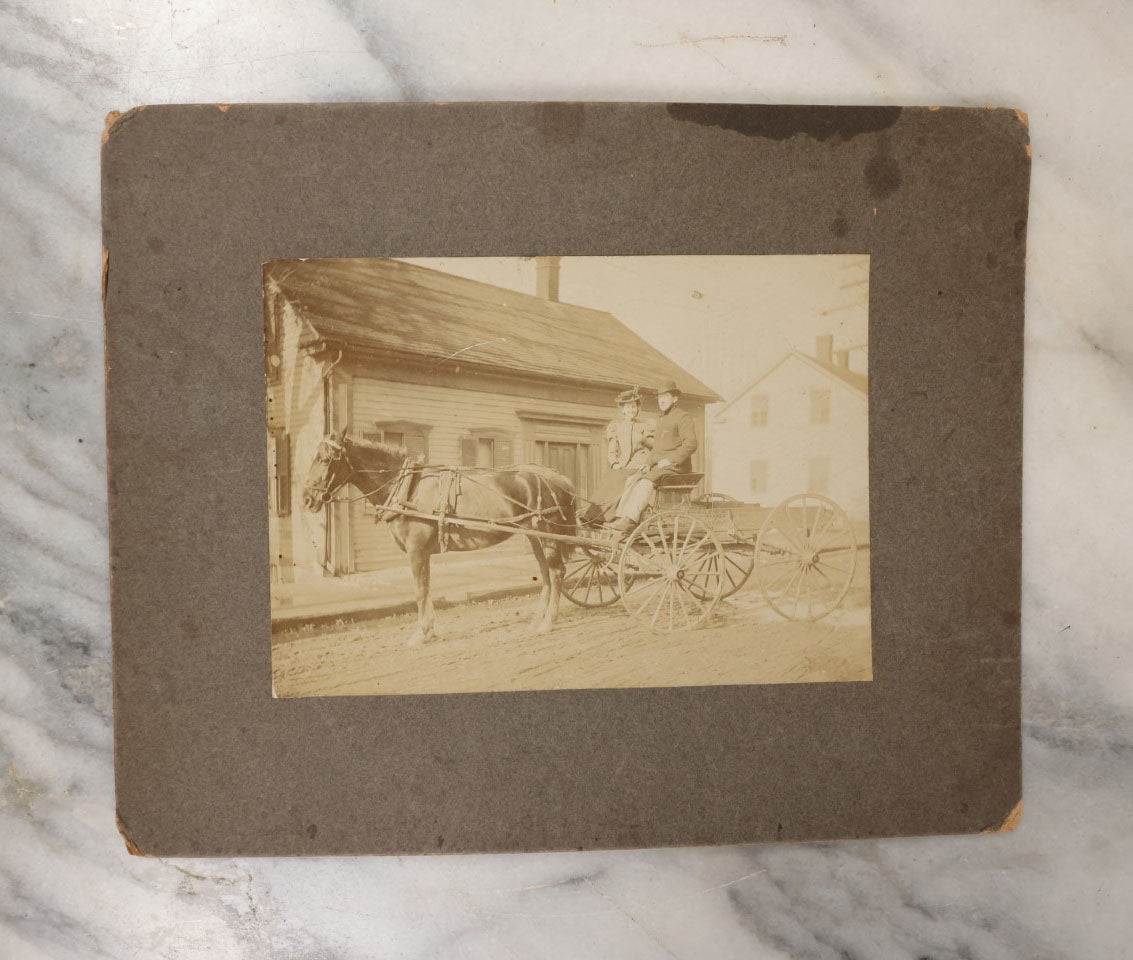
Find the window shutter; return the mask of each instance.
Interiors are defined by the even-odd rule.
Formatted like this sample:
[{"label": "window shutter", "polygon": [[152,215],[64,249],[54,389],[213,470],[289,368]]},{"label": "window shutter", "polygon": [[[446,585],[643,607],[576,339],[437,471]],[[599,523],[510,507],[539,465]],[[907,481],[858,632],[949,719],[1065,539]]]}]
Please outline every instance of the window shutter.
[{"label": "window shutter", "polygon": [[290,515],[291,497],[290,456],[290,438],[287,432],[278,432],[275,437],[275,445],[276,508],[277,516],[284,517]]},{"label": "window shutter", "polygon": [[460,438],[460,444],[461,466],[472,467],[476,466],[477,460],[477,439],[472,436],[466,436]]},{"label": "window shutter", "polygon": [[411,434],[406,437],[406,447],[411,457],[417,458],[423,461],[427,460],[427,446],[425,436],[419,433]]},{"label": "window shutter", "polygon": [[495,440],[494,463],[494,467],[505,467],[513,464],[512,442],[510,437],[500,437]]},{"label": "window shutter", "polygon": [[283,317],[282,296],[275,294],[264,298],[264,306],[265,357],[268,380],[273,383],[280,381],[282,361],[282,327]]},{"label": "window shutter", "polygon": [[765,393],[754,393],[751,398],[751,421],[753,426],[767,426],[768,420],[769,396]]}]

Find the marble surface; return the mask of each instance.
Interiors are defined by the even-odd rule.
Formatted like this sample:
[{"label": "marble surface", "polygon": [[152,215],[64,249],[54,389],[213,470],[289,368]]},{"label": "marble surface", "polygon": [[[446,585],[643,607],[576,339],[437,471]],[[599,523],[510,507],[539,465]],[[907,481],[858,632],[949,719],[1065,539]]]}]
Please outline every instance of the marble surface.
[{"label": "marble surface", "polygon": [[[1128,622],[1133,425],[1132,206],[1130,186],[1133,7],[1093,2],[832,3],[519,0],[429,4],[367,0],[148,0],[4,0],[0,5],[0,299],[4,338],[0,370],[0,958],[452,957],[1069,958],[1133,957],[1133,669]],[[418,859],[167,861],[130,858],[114,828],[99,278],[98,146],[105,112],[147,102],[361,100],[402,98],[738,100],[758,102],[1009,105],[1029,111],[1035,152],[1027,293],[1024,654],[1026,811],[1019,831],[1003,836],[615,853]]]}]

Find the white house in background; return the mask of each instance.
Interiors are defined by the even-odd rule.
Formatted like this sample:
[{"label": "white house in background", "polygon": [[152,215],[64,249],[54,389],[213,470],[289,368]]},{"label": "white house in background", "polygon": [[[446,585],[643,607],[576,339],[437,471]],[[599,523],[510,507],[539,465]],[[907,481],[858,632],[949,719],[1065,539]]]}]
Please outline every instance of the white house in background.
[{"label": "white house in background", "polygon": [[833,336],[818,336],[814,357],[793,349],[730,400],[709,421],[709,454],[712,490],[744,501],[772,506],[791,495],[806,492],[825,494],[844,507],[855,522],[868,520],[868,395],[864,346],[833,351]]}]

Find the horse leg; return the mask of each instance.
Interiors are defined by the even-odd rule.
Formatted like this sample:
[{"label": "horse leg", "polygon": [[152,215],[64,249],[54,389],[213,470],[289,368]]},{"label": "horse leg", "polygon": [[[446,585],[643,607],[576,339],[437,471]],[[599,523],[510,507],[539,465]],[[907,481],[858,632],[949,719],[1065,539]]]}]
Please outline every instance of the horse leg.
[{"label": "horse leg", "polygon": [[429,593],[430,575],[430,554],[427,543],[418,543],[407,544],[407,551],[415,583],[418,612],[418,620],[416,628],[409,641],[412,647],[435,638],[434,629],[435,613]]},{"label": "horse leg", "polygon": [[532,620],[532,625],[538,634],[547,632],[546,621],[546,613],[549,606],[552,592],[551,576],[548,564],[541,541],[536,536],[528,538],[540,569],[542,584],[539,604]]},{"label": "horse leg", "polygon": [[557,544],[549,544],[544,554],[545,563],[549,573],[549,596],[545,608],[543,622],[538,632],[543,633],[549,633],[553,628],[558,612],[562,590],[562,583],[565,571],[565,565],[562,545]]}]

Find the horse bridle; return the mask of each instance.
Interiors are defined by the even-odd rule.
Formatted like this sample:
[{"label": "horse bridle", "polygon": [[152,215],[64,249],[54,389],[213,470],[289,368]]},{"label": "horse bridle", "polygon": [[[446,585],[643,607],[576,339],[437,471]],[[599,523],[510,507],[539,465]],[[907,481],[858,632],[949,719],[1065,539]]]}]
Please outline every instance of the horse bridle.
[{"label": "horse bridle", "polygon": [[[388,481],[376,489],[380,490],[391,487],[383,508],[388,506],[396,493],[400,481],[412,467],[409,457],[397,467],[381,471],[359,471],[350,459],[349,453],[344,443],[332,438],[324,438],[323,442],[337,458],[342,458],[348,471],[332,489],[328,482],[319,494],[321,505],[338,502],[331,499],[336,493],[351,482],[357,473],[395,473],[399,474],[394,480]],[[363,495],[368,498],[369,494]]]},{"label": "horse bridle", "polygon": [[319,494],[320,500],[320,505],[325,505],[331,502],[331,497],[350,482],[356,470],[350,460],[349,455],[344,444],[337,440],[329,438],[324,438],[323,443],[336,455],[335,459],[342,459],[348,469],[344,477],[331,489],[328,481]]}]

